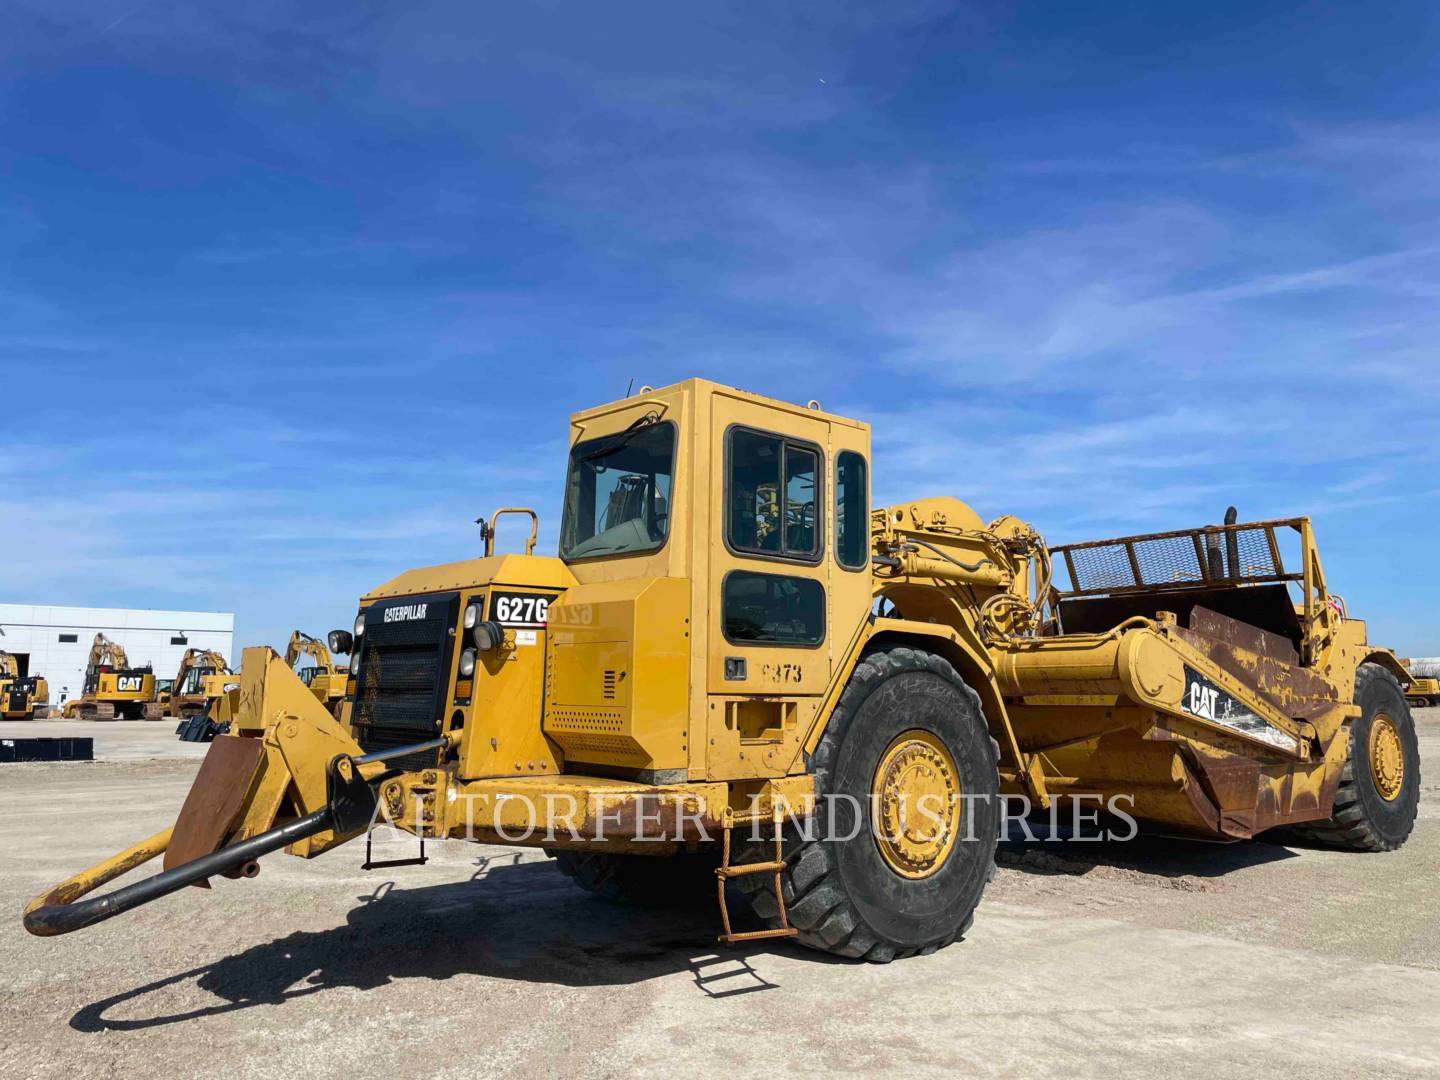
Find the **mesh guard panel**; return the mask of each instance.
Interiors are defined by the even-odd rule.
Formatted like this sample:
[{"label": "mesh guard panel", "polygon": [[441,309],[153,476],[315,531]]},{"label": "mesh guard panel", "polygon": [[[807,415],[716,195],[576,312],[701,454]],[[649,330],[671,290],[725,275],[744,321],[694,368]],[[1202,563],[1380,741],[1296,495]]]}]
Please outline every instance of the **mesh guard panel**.
[{"label": "mesh guard panel", "polygon": [[1055,547],[1051,554],[1065,565],[1072,581],[1070,590],[1060,590],[1062,595],[1078,596],[1130,591],[1160,591],[1179,588],[1301,580],[1302,574],[1289,572],[1279,559],[1280,548],[1274,533],[1276,527],[1296,527],[1298,522],[1276,521],[1141,535]]}]

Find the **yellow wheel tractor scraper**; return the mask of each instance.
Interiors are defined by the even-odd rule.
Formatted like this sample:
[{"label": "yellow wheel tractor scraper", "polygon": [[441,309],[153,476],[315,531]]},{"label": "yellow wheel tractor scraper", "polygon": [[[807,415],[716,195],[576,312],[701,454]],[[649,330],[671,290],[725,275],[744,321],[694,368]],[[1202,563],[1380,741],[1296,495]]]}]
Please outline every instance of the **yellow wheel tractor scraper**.
[{"label": "yellow wheel tractor scraper", "polygon": [[[579,885],[622,900],[718,895],[724,941],[783,936],[844,956],[883,961],[945,946],[964,934],[993,870],[998,827],[1013,803],[1081,825],[1099,813],[1168,834],[1237,842],[1281,825],[1341,848],[1370,852],[1398,848],[1413,829],[1420,780],[1416,733],[1401,687],[1406,672],[1328,590],[1308,519],[1239,522],[1050,548],[1028,524],[1005,515],[987,523],[963,502],[939,496],[872,510],[868,425],[694,379],[573,415],[558,557],[536,557],[534,520],[524,554],[495,555],[492,516],[483,558],[404,573],[363,596],[353,630],[331,633],[329,649],[353,658],[338,718],[269,648],[245,650],[231,733],[215,738],[174,827],[59,885],[29,905],[24,924],[35,935],[64,934],[212,876],[250,877],[260,856],[282,847],[309,859],[386,821],[419,836],[543,847]],[[162,853],[164,872],[94,899],[91,890]],[[732,931],[726,883],[748,898],[762,929]]]}]

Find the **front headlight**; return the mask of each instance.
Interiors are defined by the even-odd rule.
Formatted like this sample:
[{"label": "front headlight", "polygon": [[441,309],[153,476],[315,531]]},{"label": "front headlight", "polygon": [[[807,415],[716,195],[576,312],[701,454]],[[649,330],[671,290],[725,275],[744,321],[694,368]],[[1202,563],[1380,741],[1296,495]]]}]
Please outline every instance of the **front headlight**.
[{"label": "front headlight", "polygon": [[497,648],[504,643],[504,629],[497,621],[478,621],[471,629],[472,638],[477,649],[483,652],[487,652]]},{"label": "front headlight", "polygon": [[466,630],[473,630],[479,620],[480,608],[478,603],[471,603],[466,608],[464,614],[464,621],[463,625]]},{"label": "front headlight", "polygon": [[365,617],[363,612],[356,617],[353,632],[355,637],[358,638],[363,635],[365,624]]},{"label": "front headlight", "polygon": [[333,630],[328,633],[327,638],[328,647],[332,653],[345,654],[352,652],[354,640],[350,632],[342,630]]},{"label": "front headlight", "polygon": [[459,673],[461,677],[468,678],[474,675],[476,664],[476,653],[474,649],[467,649],[462,652],[459,663]]}]

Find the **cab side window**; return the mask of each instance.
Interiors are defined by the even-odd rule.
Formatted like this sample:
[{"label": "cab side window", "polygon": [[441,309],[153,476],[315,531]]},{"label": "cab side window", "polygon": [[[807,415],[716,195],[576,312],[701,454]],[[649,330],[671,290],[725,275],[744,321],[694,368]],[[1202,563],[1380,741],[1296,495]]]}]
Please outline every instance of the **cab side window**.
[{"label": "cab side window", "polygon": [[731,547],[738,551],[802,561],[815,561],[821,552],[819,502],[820,455],[815,448],[771,434],[740,428],[730,430],[728,450],[727,535]]},{"label": "cab side window", "polygon": [[857,570],[867,567],[869,562],[868,491],[866,459],[855,451],[842,451],[836,456],[835,471],[835,543],[837,560],[843,568]]},{"label": "cab side window", "polygon": [[723,626],[725,637],[733,644],[764,644],[814,646],[823,642],[825,630],[825,593],[820,581],[795,576],[767,574],[736,570],[727,575],[722,586]]}]

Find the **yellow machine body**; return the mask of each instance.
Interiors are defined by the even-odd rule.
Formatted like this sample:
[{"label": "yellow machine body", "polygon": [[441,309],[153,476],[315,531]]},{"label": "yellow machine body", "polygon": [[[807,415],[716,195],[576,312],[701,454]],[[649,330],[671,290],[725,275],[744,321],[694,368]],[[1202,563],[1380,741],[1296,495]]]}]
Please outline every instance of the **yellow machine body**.
[{"label": "yellow machine body", "polygon": [[[861,423],[696,380],[580,413],[571,420],[572,446],[622,436],[639,426],[673,433],[673,471],[664,497],[665,537],[639,551],[579,558],[501,555],[407,572],[360,598],[368,623],[343,721],[367,751],[441,735],[456,740],[454,752],[411,763],[386,789],[403,823],[418,797],[428,806],[425,828],[461,836],[496,797],[552,789],[587,798],[687,791],[710,820],[759,793],[808,791],[807,751],[813,751],[849,673],[864,650],[886,641],[919,643],[945,656],[978,692],[1001,753],[1002,788],[1046,806],[1053,795],[1125,796],[1142,823],[1173,832],[1227,840],[1326,815],[1343,762],[1355,667],[1369,658],[1394,666],[1394,658],[1365,644],[1364,623],[1343,617],[1328,598],[1308,522],[1301,519],[1120,539],[1117,547],[1208,544],[1231,528],[1278,548],[1280,532],[1295,540],[1300,641],[1277,659],[1274,639],[1209,608],[1178,619],[1164,587],[1123,593],[1124,614],[1106,627],[1072,634],[1040,621],[1040,608],[1087,600],[1055,595],[1051,552],[1029,526],[1010,517],[988,523],[958,499],[932,498],[867,512],[864,558],[842,566],[835,543],[834,466],[842,451],[869,462],[870,430]],[[726,619],[724,589],[763,576],[824,596],[811,634],[783,644],[737,640]],[[384,670],[365,661],[396,626],[432,640],[437,652],[423,718],[395,724]],[[759,446],[767,438],[803,477],[781,507],[775,486],[732,476],[737,436]],[[470,606],[504,626],[503,644],[477,656],[472,676],[459,673]],[[1245,713],[1250,731],[1210,718],[1186,696],[1196,689]],[[1249,587],[1250,578],[1195,582],[1210,600]],[[807,550],[760,552],[767,526]],[[748,538],[730,534],[733,512],[755,525]],[[237,732],[264,728],[248,718]]]},{"label": "yellow machine body", "polygon": [[155,699],[155,680],[153,672],[141,669],[98,672],[94,690],[88,696],[98,703],[113,705],[143,705]]},{"label": "yellow machine body", "polygon": [[[523,554],[494,555],[492,518],[485,557],[406,572],[361,597],[350,672],[338,717],[269,649],[246,649],[230,734],[212,744],[237,792],[220,821],[180,820],[200,853],[324,806],[329,764],[438,740],[439,746],[358,769],[377,780],[379,807],[388,821],[425,836],[662,854],[697,843],[719,822],[806,806],[815,789],[813,757],[860,657],[880,647],[907,646],[943,656],[976,692],[997,751],[1001,789],[1045,809],[1058,797],[1123,798],[1142,826],[1222,841],[1329,816],[1347,752],[1356,669],[1368,661],[1404,676],[1393,654],[1366,644],[1365,626],[1328,593],[1308,518],[1229,525],[1055,547],[1012,516],[986,521],[960,500],[939,496],[871,510],[869,425],[697,379],[574,414],[559,557],[534,556],[535,528]],[[667,844],[639,844],[633,827],[606,832],[606,822],[634,824],[650,815],[674,824]],[[347,838],[328,832],[291,848],[309,857]],[[1069,570],[1069,588],[1057,585],[1056,564]]]},{"label": "yellow machine body", "polygon": [[1411,673],[1411,660],[1401,659],[1400,663],[1406,672],[1404,680],[1406,700],[1414,707],[1429,707],[1440,705],[1440,678],[1425,676],[1418,676]]},{"label": "yellow machine body", "polygon": [[[345,696],[349,670],[346,665],[337,665],[325,643],[299,630],[294,630],[288,643],[285,656],[286,663],[298,672],[301,678],[318,700],[337,713]],[[311,665],[296,669],[296,664],[303,656],[311,659]]]},{"label": "yellow machine body", "polygon": [[13,655],[0,649],[0,719],[11,720],[43,719],[49,715],[49,682],[42,676],[23,674],[18,659]]},{"label": "yellow machine body", "polygon": [[132,667],[123,647],[107,638],[103,633],[96,633],[91,647],[81,696],[65,703],[63,714],[66,718],[109,720],[117,718],[138,719],[146,714],[146,708],[157,701],[156,681],[151,666]]},{"label": "yellow machine body", "polygon": [[168,717],[184,720],[207,712],[216,698],[223,694],[225,685],[238,683],[238,677],[230,672],[227,659],[216,651],[189,647],[183,656],[175,678],[168,693],[155,695],[155,700],[145,706],[144,715],[146,719],[157,720]]},{"label": "yellow machine body", "polygon": [[1406,691],[1407,699],[1419,707],[1426,707],[1440,704],[1440,679],[1417,677],[1411,679]]}]

